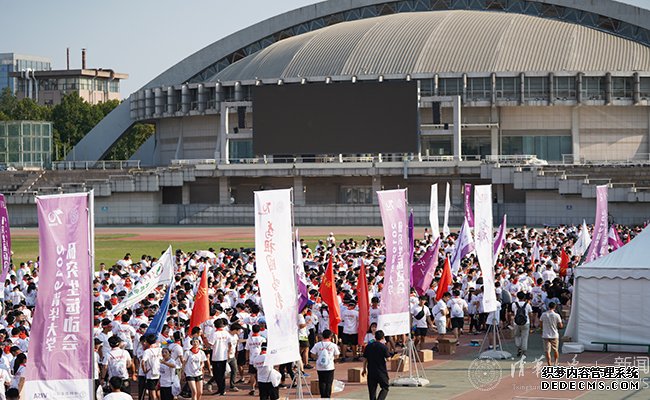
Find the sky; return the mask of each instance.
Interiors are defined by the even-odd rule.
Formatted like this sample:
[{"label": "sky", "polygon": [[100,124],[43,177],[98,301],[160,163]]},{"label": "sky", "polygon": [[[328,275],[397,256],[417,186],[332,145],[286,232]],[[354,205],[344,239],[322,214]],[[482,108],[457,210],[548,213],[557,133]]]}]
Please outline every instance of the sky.
[{"label": "sky", "polygon": [[[54,69],[66,69],[66,48],[70,48],[72,69],[81,67],[81,48],[87,48],[87,68],[106,68],[129,74],[129,78],[121,83],[122,96],[126,97],[137,90],[162,72],[191,54],[232,33],[279,14],[307,5],[319,2],[314,0],[122,0],[96,1],[68,0],[34,0],[28,3],[8,0],[3,3],[0,19],[4,34],[0,42],[0,53],[11,52],[43,56],[50,58]],[[650,0],[622,0],[622,2],[650,9]]]}]

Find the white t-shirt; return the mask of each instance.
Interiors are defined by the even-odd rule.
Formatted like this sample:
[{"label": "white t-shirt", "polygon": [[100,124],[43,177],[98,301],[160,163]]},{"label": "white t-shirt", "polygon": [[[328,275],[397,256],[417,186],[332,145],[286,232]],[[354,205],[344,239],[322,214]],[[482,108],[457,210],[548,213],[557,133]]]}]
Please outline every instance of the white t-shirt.
[{"label": "white t-shirt", "polygon": [[131,357],[129,353],[125,350],[118,348],[113,348],[110,352],[106,353],[103,364],[108,366],[108,373],[109,379],[114,376],[117,376],[123,379],[128,379],[128,371],[127,366],[131,361]]},{"label": "white t-shirt", "polygon": [[[411,313],[413,317],[413,323],[416,328],[428,328],[427,317],[431,315],[429,308],[425,306],[420,306],[419,304],[411,307]],[[416,317],[423,309],[424,313],[422,318],[418,320]]]},{"label": "white t-shirt", "polygon": [[450,310],[451,318],[464,318],[464,311],[468,306],[465,300],[459,297],[455,297],[450,299],[447,305]]},{"label": "white t-shirt", "polygon": [[380,314],[380,310],[379,308],[375,308],[377,309],[371,307],[369,311],[369,325],[373,323],[378,323],[378,318]]},{"label": "white t-shirt", "polygon": [[245,347],[245,349],[249,351],[249,363],[254,365],[254,359],[260,354],[261,350],[261,346],[266,340],[260,335],[256,336],[252,333],[248,338]]},{"label": "white t-shirt", "polygon": [[511,308],[512,312],[516,315],[516,314],[518,307],[524,307],[525,305],[526,311],[525,310],[526,317],[526,324],[530,324],[529,316],[532,312],[532,308],[529,303],[526,302],[516,301],[511,305]]},{"label": "white t-shirt", "polygon": [[345,309],[341,311],[341,317],[343,321],[343,334],[357,334],[358,330],[359,314],[357,310]]},{"label": "white t-shirt", "polygon": [[432,313],[433,315],[435,320],[446,321],[446,315],[442,314],[444,310],[447,310],[447,306],[441,298],[432,309]]},{"label": "white t-shirt", "polygon": [[[8,371],[4,369],[0,369],[0,385],[4,385],[9,384],[12,382],[12,378]],[[6,400],[4,386],[0,386],[1,390],[0,391],[0,400]]]},{"label": "white t-shirt", "polygon": [[226,361],[228,358],[228,353],[230,342],[230,334],[222,328],[215,331],[208,337],[208,341],[212,347],[212,354],[211,361]]},{"label": "white t-shirt", "polygon": [[122,392],[113,392],[104,396],[103,400],[133,400],[132,396],[126,393]]},{"label": "white t-shirt", "polygon": [[172,387],[173,378],[176,372],[176,368],[180,365],[174,361],[171,357],[168,361],[176,365],[176,367],[172,368],[161,362],[160,367],[160,387]]},{"label": "white t-shirt", "polygon": [[543,313],[541,317],[542,326],[543,330],[542,334],[542,338],[547,339],[552,339],[559,338],[558,323],[561,323],[561,317],[555,312],[550,310]]},{"label": "white t-shirt", "polygon": [[322,366],[316,363],[316,371],[330,371],[335,369],[334,359],[339,356],[340,352],[338,346],[330,341],[321,341],[316,343],[310,351],[313,354],[319,359],[322,351],[329,352],[329,356],[327,358],[327,364]]},{"label": "white t-shirt", "polygon": [[271,371],[274,368],[271,366],[265,366],[264,363],[266,358],[266,354],[260,354],[255,357],[251,358],[252,362],[251,364],[257,369],[257,378],[258,382],[265,383],[269,383],[270,379]]},{"label": "white t-shirt", "polygon": [[160,373],[162,354],[162,350],[158,347],[151,347],[144,351],[142,362],[147,365],[146,379],[160,379]]},{"label": "white t-shirt", "polygon": [[493,312],[488,313],[487,319],[486,320],[486,324],[489,325],[497,325],[500,319],[500,311],[502,307],[501,302],[497,301],[496,304],[497,309]]},{"label": "white t-shirt", "polygon": [[184,358],[186,361],[185,365],[184,372],[187,377],[194,377],[202,375],[203,370],[203,366],[207,358],[204,352],[200,349],[196,354],[189,350],[184,353]]}]

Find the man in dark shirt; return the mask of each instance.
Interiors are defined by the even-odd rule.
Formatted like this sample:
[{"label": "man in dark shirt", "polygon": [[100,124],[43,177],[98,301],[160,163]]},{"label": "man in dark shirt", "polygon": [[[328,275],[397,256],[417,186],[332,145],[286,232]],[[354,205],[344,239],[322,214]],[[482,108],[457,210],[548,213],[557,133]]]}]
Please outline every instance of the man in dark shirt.
[{"label": "man in dark shirt", "polygon": [[[386,364],[386,359],[390,357],[389,351],[385,343],[385,336],[383,330],[378,330],[375,334],[375,341],[367,345],[363,354],[364,360],[362,376],[368,375],[367,382],[370,400],[385,400],[388,394],[389,388],[389,379]],[[378,384],[381,388],[378,397],[376,392]]]}]

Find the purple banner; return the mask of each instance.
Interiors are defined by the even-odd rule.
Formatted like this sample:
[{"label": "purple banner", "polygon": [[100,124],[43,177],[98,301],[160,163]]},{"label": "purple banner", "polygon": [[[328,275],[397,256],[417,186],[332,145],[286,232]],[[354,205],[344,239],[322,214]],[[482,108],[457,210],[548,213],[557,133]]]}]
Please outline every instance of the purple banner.
[{"label": "purple banner", "polygon": [[[39,231],[40,281],[29,346],[29,361],[24,375],[31,394],[46,391],[47,398],[55,397],[56,393],[47,393],[48,389],[53,391],[65,387],[74,387],[78,392],[89,387],[79,387],[79,382],[92,379],[93,360],[91,280],[93,276],[90,245],[91,225],[89,210],[89,194],[81,194],[36,197]],[[53,381],[58,381],[59,386],[53,387]],[[86,398],[93,397],[88,393]]]},{"label": "purple banner", "polygon": [[9,221],[7,208],[4,195],[0,194],[0,258],[2,261],[2,270],[0,274],[0,282],[4,285],[6,277],[10,269],[11,263],[11,242]]},{"label": "purple banner", "polygon": [[302,257],[302,249],[300,245],[300,242],[298,230],[297,228],[295,233],[294,254],[294,261],[297,287],[298,291],[298,309],[300,313],[309,302],[309,297],[307,287],[307,279],[305,275],[303,258]]},{"label": "purple banner", "polygon": [[592,241],[588,250],[585,262],[590,262],[608,253],[608,200],[607,185],[601,185],[596,188],[597,199],[596,214],[593,233],[592,236]]},{"label": "purple banner", "polygon": [[612,247],[612,251],[616,250],[624,245],[618,234],[618,232],[615,226],[616,225],[612,225],[609,230],[608,239],[608,244]]},{"label": "purple banner", "polygon": [[494,241],[493,248],[493,262],[496,263],[498,256],[502,249],[505,244],[505,238],[506,230],[507,216],[508,215],[504,214],[501,224]]},{"label": "purple banner", "polygon": [[464,186],[464,204],[465,218],[467,221],[470,228],[474,228],[474,216],[472,211],[471,200],[472,184],[466,183]]},{"label": "purple banner", "polygon": [[[413,212],[411,209],[409,213],[408,224],[408,230],[409,250],[409,254],[408,265],[411,265],[413,263],[414,251],[414,223]],[[412,280],[412,275],[411,278]]]},{"label": "purple banner", "polygon": [[440,246],[440,238],[438,237],[433,244],[429,247],[425,253],[412,267],[412,275],[413,287],[420,296],[424,295],[434,278],[436,268],[438,264],[438,254]]},{"label": "purple banner", "polygon": [[380,315],[378,322],[378,329],[382,329],[387,336],[408,333],[410,329],[409,301],[410,273],[410,264],[407,260],[410,253],[408,249],[408,226],[406,208],[406,189],[377,191],[385,238],[386,254],[384,284],[381,294]]},{"label": "purple banner", "polygon": [[475,249],[474,242],[470,230],[467,219],[464,219],[463,224],[459,232],[454,251],[451,258],[451,266],[452,274],[456,275],[460,269],[461,261],[467,254],[471,253]]}]

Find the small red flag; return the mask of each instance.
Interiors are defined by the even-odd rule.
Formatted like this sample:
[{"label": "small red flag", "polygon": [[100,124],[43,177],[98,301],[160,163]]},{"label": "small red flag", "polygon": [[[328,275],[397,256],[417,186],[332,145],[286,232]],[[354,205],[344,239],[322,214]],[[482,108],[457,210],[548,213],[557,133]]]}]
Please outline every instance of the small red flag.
[{"label": "small red flag", "polygon": [[323,301],[328,305],[329,315],[329,327],[333,334],[338,334],[338,325],[341,321],[341,315],[333,272],[332,257],[330,257],[326,271],[319,290]]},{"label": "small red flag", "polygon": [[564,249],[562,247],[561,252],[560,270],[559,272],[561,277],[565,277],[567,273],[567,270],[569,266],[569,258]]},{"label": "small red flag", "polygon": [[448,255],[444,262],[443,270],[436,292],[436,301],[439,301],[448,290],[449,285],[451,285],[452,281],[452,276],[450,264]]},{"label": "small red flag", "polygon": [[207,268],[205,268],[202,275],[196,295],[188,331],[190,334],[193,327],[198,326],[209,319],[209,300],[207,278]]},{"label": "small red flag", "polygon": [[365,336],[369,326],[369,313],[368,288],[366,271],[364,263],[361,262],[360,270],[357,287],[357,297],[359,309],[358,332],[358,344],[363,346],[364,342]]}]

